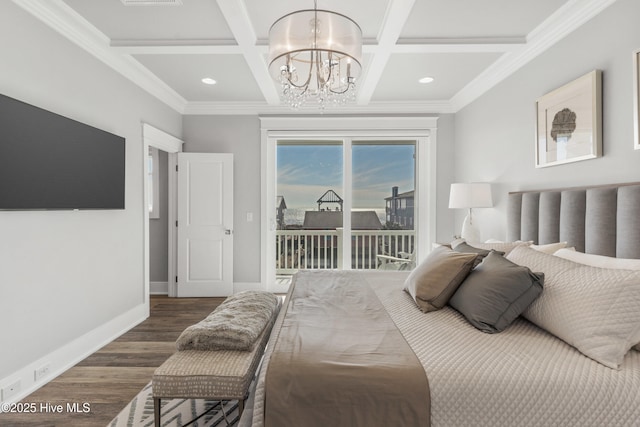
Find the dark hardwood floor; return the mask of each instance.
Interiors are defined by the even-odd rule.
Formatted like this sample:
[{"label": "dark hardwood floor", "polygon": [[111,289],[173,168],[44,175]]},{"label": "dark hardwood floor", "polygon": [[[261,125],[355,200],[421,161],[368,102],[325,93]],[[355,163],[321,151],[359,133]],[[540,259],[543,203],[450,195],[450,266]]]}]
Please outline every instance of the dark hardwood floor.
[{"label": "dark hardwood floor", "polygon": [[[105,427],[150,380],[155,369],[163,363],[175,350],[175,340],[186,327],[200,321],[222,302],[225,298],[170,298],[162,296],[151,296],[150,301],[150,317],[142,323],[135,327],[22,400],[23,403],[35,403],[38,410],[34,413],[12,414],[0,413],[0,426],[43,427],[48,426],[91,427],[96,426]],[[67,403],[77,403],[81,405],[88,402],[90,410],[85,413],[66,413]],[[61,413],[48,413],[41,409],[46,404],[63,405],[64,409]]]}]

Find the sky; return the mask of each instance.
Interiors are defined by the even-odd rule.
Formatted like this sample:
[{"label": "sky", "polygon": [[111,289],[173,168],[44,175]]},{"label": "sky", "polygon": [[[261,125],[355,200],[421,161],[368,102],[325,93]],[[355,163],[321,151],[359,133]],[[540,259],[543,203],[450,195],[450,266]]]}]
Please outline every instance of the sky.
[{"label": "sky", "polygon": [[[277,195],[283,195],[288,208],[317,208],[316,201],[329,189],[334,190],[340,197],[344,198],[342,182],[343,178],[343,164],[342,145],[279,145],[277,149]],[[415,146],[406,144],[362,145],[354,143],[352,148],[353,190],[353,209],[380,209],[385,207],[385,197],[390,197],[392,186],[399,186],[399,193],[414,190],[414,160]]]}]

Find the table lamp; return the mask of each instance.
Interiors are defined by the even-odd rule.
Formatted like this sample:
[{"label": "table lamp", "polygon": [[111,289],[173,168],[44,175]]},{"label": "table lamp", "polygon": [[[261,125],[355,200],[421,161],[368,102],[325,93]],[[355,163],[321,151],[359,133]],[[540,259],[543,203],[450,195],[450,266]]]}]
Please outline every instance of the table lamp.
[{"label": "table lamp", "polygon": [[472,213],[472,208],[484,208],[493,206],[491,190],[491,183],[452,183],[450,190],[449,208],[453,209],[462,208],[468,209],[468,213],[463,223],[461,237],[469,242],[478,242],[480,238],[479,230],[473,220]]}]

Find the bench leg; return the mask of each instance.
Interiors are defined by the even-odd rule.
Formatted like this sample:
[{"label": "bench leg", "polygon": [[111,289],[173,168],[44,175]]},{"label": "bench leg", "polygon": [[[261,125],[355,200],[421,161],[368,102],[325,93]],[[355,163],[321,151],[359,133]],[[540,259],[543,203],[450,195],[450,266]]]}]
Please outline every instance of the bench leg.
[{"label": "bench leg", "polygon": [[154,397],[154,423],[155,427],[160,427],[161,425],[161,406],[160,404],[162,399]]},{"label": "bench leg", "polygon": [[238,414],[239,418],[242,414],[244,410],[245,400],[247,399],[243,399],[238,401],[239,415]]}]

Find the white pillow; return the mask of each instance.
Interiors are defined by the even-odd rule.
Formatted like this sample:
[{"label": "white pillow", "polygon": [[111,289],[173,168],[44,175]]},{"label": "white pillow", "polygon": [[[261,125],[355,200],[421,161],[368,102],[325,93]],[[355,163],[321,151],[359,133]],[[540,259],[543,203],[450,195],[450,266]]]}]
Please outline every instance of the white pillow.
[{"label": "white pillow", "polygon": [[530,247],[541,252],[549,254],[553,254],[557,251],[567,246],[567,242],[565,241],[566,242],[561,242],[539,245],[531,244]]},{"label": "white pillow", "polygon": [[640,341],[640,271],[599,268],[588,266],[530,249],[526,247],[518,246],[506,257],[515,263],[526,266],[534,272],[541,272],[545,274],[544,289],[540,297],[533,302],[522,316],[578,349],[582,353],[608,367],[618,369],[625,355],[631,347]]},{"label": "white pillow", "polygon": [[[505,256],[514,248],[518,246],[528,246],[533,242],[529,241],[516,241],[514,242],[506,242],[484,243],[468,243],[470,246],[481,249],[488,250],[494,250],[504,252]],[[451,243],[451,247],[454,249],[461,243],[466,243],[466,240],[456,240]]]},{"label": "white pillow", "polygon": [[616,269],[635,270],[640,270],[640,259],[631,259],[610,257],[599,255],[582,253],[574,250],[574,251],[564,248],[565,249],[560,249],[553,253],[556,256],[573,261],[578,263],[595,267]]},{"label": "white pillow", "polygon": [[[630,259],[609,257],[600,255],[588,254],[566,248],[557,250],[553,255],[579,263],[595,267],[616,269],[635,270],[640,270],[640,259]],[[640,342],[633,347],[634,350],[640,351]]]}]

